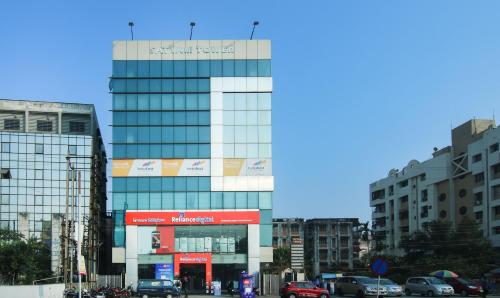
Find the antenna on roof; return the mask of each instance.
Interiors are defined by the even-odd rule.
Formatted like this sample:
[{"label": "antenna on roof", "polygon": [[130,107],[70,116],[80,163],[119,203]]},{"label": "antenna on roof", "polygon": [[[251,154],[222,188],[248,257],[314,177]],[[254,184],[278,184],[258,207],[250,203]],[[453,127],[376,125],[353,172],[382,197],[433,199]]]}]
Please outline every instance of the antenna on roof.
[{"label": "antenna on roof", "polygon": [[133,41],[134,39],[133,32],[133,28],[134,24],[131,20],[128,24],[130,26],[131,38]]},{"label": "antenna on roof", "polygon": [[254,39],[253,38],[254,32],[256,26],[259,25],[259,21],[254,21],[253,24],[253,28],[251,33],[250,40]]},{"label": "antenna on roof", "polygon": [[190,25],[191,29],[190,30],[190,39],[189,37],[190,41],[192,38],[193,28],[194,28],[196,24],[195,22],[191,22]]}]

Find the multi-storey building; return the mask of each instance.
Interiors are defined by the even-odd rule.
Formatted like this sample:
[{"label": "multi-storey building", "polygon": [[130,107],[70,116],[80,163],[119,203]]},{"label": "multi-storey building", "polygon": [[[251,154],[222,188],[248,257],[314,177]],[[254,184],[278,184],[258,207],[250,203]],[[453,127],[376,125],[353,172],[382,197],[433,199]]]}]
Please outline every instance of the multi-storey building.
[{"label": "multi-storey building", "polygon": [[494,246],[500,246],[500,153],[499,149],[500,131],[492,120],[479,120],[473,119],[457,127],[452,130],[452,145],[439,150],[435,148],[432,158],[421,163],[415,160],[410,161],[401,171],[394,169],[390,171],[387,177],[370,184],[370,205],[373,209],[372,214],[374,237],[374,241],[379,244],[379,248],[390,254],[400,254],[399,245],[402,236],[408,235],[422,228],[424,224],[434,220],[450,221],[455,227],[466,217],[471,219],[475,218],[487,237],[493,242]]},{"label": "multi-storey building", "polygon": [[305,252],[306,264],[312,267],[312,271],[315,276],[324,273],[352,269],[354,260],[359,259],[359,233],[355,232],[355,227],[359,226],[359,220],[356,218],[319,218],[317,219],[310,219],[306,221],[305,228]]},{"label": "multi-storey building", "polygon": [[272,195],[274,184],[272,173],[271,132],[271,43],[267,40],[165,40],[161,41],[117,41],[113,43],[113,71],[110,85],[113,96],[113,201],[114,235],[113,262],[125,264],[127,284],[145,278],[172,278],[177,275],[188,275],[193,290],[203,289],[213,278],[225,282],[236,279],[241,271],[259,273],[261,262],[272,262]]},{"label": "multi-storey building", "polygon": [[297,238],[304,241],[304,228],[305,222],[303,218],[273,218],[273,248],[282,247],[289,247],[292,243],[292,238]]},{"label": "multi-storey building", "polygon": [[69,156],[73,168],[81,173],[81,204],[85,228],[83,235],[84,254],[90,279],[95,280],[99,233],[98,224],[106,209],[106,156],[93,104],[82,104],[11,100],[1,99],[0,104],[0,166],[1,170],[0,183],[0,228],[7,228],[19,231],[26,237],[36,237],[47,243],[51,250],[51,270],[59,276],[61,268],[61,239],[63,219],[71,219],[71,215],[66,213],[66,204],[69,203],[70,211],[73,200],[67,197],[66,179],[69,175],[67,171],[67,160]]}]

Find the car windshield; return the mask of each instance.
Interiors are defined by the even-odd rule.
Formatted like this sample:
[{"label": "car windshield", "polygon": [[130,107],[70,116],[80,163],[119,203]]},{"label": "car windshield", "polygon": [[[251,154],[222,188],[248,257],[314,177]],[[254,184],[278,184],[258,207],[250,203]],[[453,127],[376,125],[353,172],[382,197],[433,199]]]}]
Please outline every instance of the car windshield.
[{"label": "car windshield", "polygon": [[396,283],[391,280],[387,279],[381,279],[380,282],[382,285],[397,285]]},{"label": "car windshield", "polygon": [[155,288],[160,287],[171,286],[173,285],[172,281],[168,280],[140,280],[139,282],[139,286],[144,287],[150,287]]},{"label": "car windshield", "polygon": [[365,284],[373,284],[378,282],[374,280],[374,279],[366,277],[360,277],[356,278],[360,283]]},{"label": "car windshield", "polygon": [[297,283],[297,287],[301,288],[310,289],[315,288],[315,284],[314,286],[313,284],[308,282],[303,282],[305,283]]},{"label": "car windshield", "polygon": [[474,284],[471,280],[464,278],[457,278],[458,281],[463,284],[468,285],[474,285]]},{"label": "car windshield", "polygon": [[431,278],[427,278],[427,281],[431,283],[432,284],[438,285],[443,284],[445,284],[445,282],[443,282],[443,281],[439,279],[434,277],[429,277]]}]

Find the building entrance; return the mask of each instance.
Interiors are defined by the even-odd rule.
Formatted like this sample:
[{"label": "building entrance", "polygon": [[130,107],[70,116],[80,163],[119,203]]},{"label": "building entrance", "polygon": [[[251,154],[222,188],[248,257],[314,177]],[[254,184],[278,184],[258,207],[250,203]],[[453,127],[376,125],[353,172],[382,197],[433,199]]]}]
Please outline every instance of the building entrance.
[{"label": "building entrance", "polygon": [[181,277],[187,277],[188,281],[187,288],[189,292],[198,293],[204,293],[206,284],[205,285],[206,279],[205,264],[181,264],[180,269]]}]

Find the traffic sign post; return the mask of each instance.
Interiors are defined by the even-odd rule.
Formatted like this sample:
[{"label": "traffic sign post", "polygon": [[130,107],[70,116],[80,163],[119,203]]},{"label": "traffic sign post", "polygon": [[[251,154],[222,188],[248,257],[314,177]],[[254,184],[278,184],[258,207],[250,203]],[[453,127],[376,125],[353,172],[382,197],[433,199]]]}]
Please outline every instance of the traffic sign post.
[{"label": "traffic sign post", "polygon": [[381,258],[378,258],[374,260],[370,266],[372,272],[378,276],[377,289],[377,298],[380,298],[380,276],[386,274],[388,270],[388,264],[386,260]]}]

